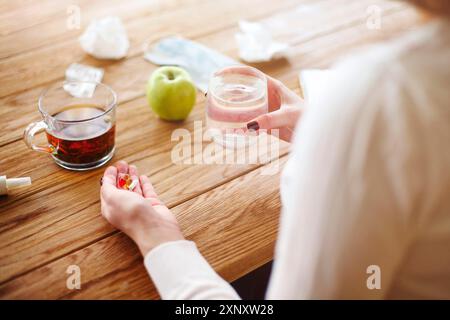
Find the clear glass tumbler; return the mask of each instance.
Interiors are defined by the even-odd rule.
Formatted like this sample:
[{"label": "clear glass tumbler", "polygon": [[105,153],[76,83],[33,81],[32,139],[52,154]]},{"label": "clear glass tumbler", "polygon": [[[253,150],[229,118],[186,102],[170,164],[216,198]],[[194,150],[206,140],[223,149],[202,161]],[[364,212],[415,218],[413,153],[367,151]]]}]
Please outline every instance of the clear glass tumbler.
[{"label": "clear glass tumbler", "polygon": [[257,116],[267,113],[268,109],[267,79],[263,73],[254,68],[246,66],[231,66],[220,70],[213,74],[210,80],[207,96],[206,107],[206,113],[207,127],[211,134],[215,142],[219,143],[227,147],[233,147],[247,145],[246,124]]}]

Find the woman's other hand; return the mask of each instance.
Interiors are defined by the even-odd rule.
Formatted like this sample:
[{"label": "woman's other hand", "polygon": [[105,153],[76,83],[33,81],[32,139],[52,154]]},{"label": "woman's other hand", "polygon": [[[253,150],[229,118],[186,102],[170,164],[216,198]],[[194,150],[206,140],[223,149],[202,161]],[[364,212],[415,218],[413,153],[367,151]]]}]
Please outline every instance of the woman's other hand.
[{"label": "woman's other hand", "polygon": [[[102,178],[101,197],[101,211],[104,218],[115,227],[128,235],[138,246],[143,256],[144,256],[151,250],[162,243],[184,239],[175,216],[171,212],[159,199],[148,177],[144,175],[139,176],[137,168],[131,164],[130,166],[124,161],[119,161],[115,166],[111,166],[106,169]],[[117,188],[118,174],[129,174],[132,180],[140,181],[132,191]]]}]

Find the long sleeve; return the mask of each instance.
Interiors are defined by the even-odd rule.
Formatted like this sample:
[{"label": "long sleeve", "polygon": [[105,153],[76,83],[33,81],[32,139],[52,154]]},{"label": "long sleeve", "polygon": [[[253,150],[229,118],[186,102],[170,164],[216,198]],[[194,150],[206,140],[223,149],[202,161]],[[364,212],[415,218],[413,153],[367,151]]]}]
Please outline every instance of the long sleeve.
[{"label": "long sleeve", "polygon": [[163,244],[155,248],[146,255],[144,261],[145,266],[157,289],[162,299],[166,299],[185,300],[190,299],[194,300],[207,299],[205,300],[219,299],[230,300],[239,299],[239,297],[232,287],[216,273],[200,253],[194,243],[190,241],[176,241]]},{"label": "long sleeve", "polygon": [[[336,67],[321,91],[321,97],[309,105],[297,126],[290,156],[282,174],[281,185],[282,212],[272,272],[266,297],[270,299],[309,299],[450,298],[450,204],[448,193],[450,182],[449,160],[450,112],[448,104],[450,25],[446,22],[441,25],[432,25],[406,39],[392,45],[376,47],[357,58],[349,59]],[[161,245],[146,255],[145,264],[162,297],[166,299],[238,299],[237,293],[215,273],[191,242],[182,241]]]},{"label": "long sleeve", "polygon": [[[391,174],[398,175],[401,164],[392,163],[386,158],[389,154],[392,141],[383,140],[392,128],[384,126],[383,92],[388,84],[375,89],[373,84],[378,83],[380,75],[374,71],[359,79],[359,86],[352,95],[339,90],[349,86],[349,71],[355,69],[347,65],[345,75],[337,70],[333,71],[332,87],[323,89],[327,97],[316,102],[301,120],[293,145],[293,149],[282,176],[281,194],[283,207],[280,229],[276,247],[274,267],[267,296],[271,299],[352,298],[382,297],[408,243],[408,217],[396,215],[401,208],[396,199],[402,196],[392,183]],[[226,299],[237,298],[236,293],[210,267],[192,242],[182,241],[160,245],[145,257],[145,265],[163,299]],[[382,290],[368,290],[366,283],[368,277],[367,268],[373,265],[379,266],[382,274]],[[368,91],[372,91],[373,99],[369,102],[365,101]]]},{"label": "long sleeve", "polygon": [[[323,88],[324,96],[311,106],[300,123],[294,139],[293,151],[283,173],[281,189],[283,209],[280,231],[276,248],[274,267],[267,295],[269,299],[372,299],[385,298],[388,292],[416,231],[415,218],[411,213],[418,197],[421,175],[420,153],[417,147],[420,131],[413,116],[414,108],[398,81],[401,70],[395,69],[386,72],[383,61],[352,60],[344,63],[333,72],[332,86]],[[382,288],[377,288],[377,278]]]}]

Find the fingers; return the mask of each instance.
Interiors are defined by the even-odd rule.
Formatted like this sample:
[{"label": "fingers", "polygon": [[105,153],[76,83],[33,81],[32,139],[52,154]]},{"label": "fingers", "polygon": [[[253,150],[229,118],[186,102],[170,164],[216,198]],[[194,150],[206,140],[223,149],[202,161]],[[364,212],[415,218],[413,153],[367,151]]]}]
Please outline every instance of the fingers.
[{"label": "fingers", "polygon": [[304,102],[302,98],[297,95],[294,91],[290,89],[286,86],[280,81],[265,74],[259,70],[255,68],[249,66],[243,65],[236,65],[234,66],[230,66],[218,71],[215,75],[234,74],[240,74],[253,76],[267,79],[267,85],[269,112],[275,111],[279,109],[284,105],[289,105],[299,107],[303,106]]},{"label": "fingers", "polygon": [[282,86],[281,82],[266,75],[267,79],[267,84],[268,102],[268,106],[269,112],[272,112],[279,109],[281,106],[282,101],[281,96],[282,98],[281,87]]},{"label": "fingers", "polygon": [[248,123],[247,124],[247,129],[252,130],[266,129],[266,130],[278,128],[293,128],[296,124],[301,111],[296,108],[284,108],[259,116]]},{"label": "fingers", "polygon": [[119,189],[123,189],[124,187],[124,181],[125,177],[123,176],[129,174],[129,166],[127,162],[122,160],[121,160],[116,163],[117,170],[118,172],[117,177],[116,184]]},{"label": "fingers", "polygon": [[122,160],[120,161],[118,161],[115,166],[116,166],[118,174],[117,173],[116,185],[118,185],[118,180],[122,174],[128,174],[129,168],[128,163]]},{"label": "fingers", "polygon": [[[289,142],[292,141],[293,136],[295,131],[289,128],[282,128],[284,129],[280,129],[277,136],[279,138],[282,140]],[[273,131],[269,133],[273,135]]]},{"label": "fingers", "polygon": [[144,175],[141,175],[140,178],[141,185],[144,197],[147,198],[156,198],[158,197],[148,177]]},{"label": "fingers", "polygon": [[105,171],[102,179],[102,183],[103,185],[108,184],[115,186],[116,186],[117,174],[117,168],[113,166],[109,166]]},{"label": "fingers", "polygon": [[101,196],[104,200],[109,201],[111,201],[114,197],[116,191],[118,191],[117,187],[115,185],[111,184],[103,184],[103,186],[101,188]]},{"label": "fingers", "polygon": [[144,197],[147,199],[149,199],[152,206],[159,205],[163,205],[163,204],[159,199],[148,177],[144,175],[141,175],[140,178],[141,185]]},{"label": "fingers", "polygon": [[[108,185],[113,186],[117,189],[119,178],[124,174],[129,174],[132,181],[137,181],[137,185],[131,191],[141,195],[143,194],[139,181],[137,167],[133,165],[130,165],[125,161],[122,160],[117,162],[115,166],[111,166],[106,169],[102,181],[103,185]],[[102,193],[105,188],[102,187]]]},{"label": "fingers", "polygon": [[101,194],[100,192],[102,203],[102,213],[105,217],[104,209],[103,200],[105,198],[110,198],[111,196],[111,189],[115,189],[116,187],[117,172],[117,168],[113,166],[109,166],[105,171],[103,176],[102,179]]},{"label": "fingers", "polygon": [[118,190],[114,184],[108,184],[110,183],[106,184],[103,184],[101,190],[100,196],[101,204],[101,212],[102,216],[106,218],[108,221],[110,220],[109,209],[108,209],[111,204],[112,203],[116,200],[117,196],[117,192],[121,192]]},{"label": "fingers", "polygon": [[129,174],[132,181],[136,181],[138,182],[134,189],[132,191],[140,195],[143,195],[140,183],[139,184],[138,172],[137,167],[134,165],[130,165],[129,168]]}]

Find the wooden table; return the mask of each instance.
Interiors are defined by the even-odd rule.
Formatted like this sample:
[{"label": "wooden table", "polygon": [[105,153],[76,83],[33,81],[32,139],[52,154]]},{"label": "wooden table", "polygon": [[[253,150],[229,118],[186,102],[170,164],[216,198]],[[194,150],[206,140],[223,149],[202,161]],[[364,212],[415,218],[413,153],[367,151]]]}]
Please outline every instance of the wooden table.
[{"label": "wooden table", "polygon": [[[44,87],[63,79],[65,70],[71,62],[77,62],[105,68],[104,82],[116,90],[119,98],[117,129],[117,151],[113,160],[125,159],[151,178],[157,191],[179,220],[185,236],[195,241],[206,258],[225,279],[232,281],[272,260],[280,209],[278,192],[279,174],[271,176],[260,175],[266,165],[225,165],[173,164],[169,155],[176,142],[171,142],[171,132],[178,127],[193,130],[194,121],[204,119],[204,97],[199,93],[195,109],[184,123],[169,123],[158,120],[147,105],[144,93],[144,85],[149,75],[156,67],[143,59],[142,44],[147,40],[178,33],[237,59],[238,52],[234,38],[239,20],[262,21],[273,27],[275,38],[289,43],[292,47],[290,59],[255,65],[265,72],[284,81],[291,88],[299,92],[297,76],[300,69],[327,67],[339,57],[356,47],[386,39],[410,27],[417,17],[413,11],[398,3],[375,0],[342,0],[338,1],[294,0],[275,1],[253,0],[241,1],[235,0],[213,1],[201,0],[169,1],[69,0],[63,1],[43,0],[39,1],[4,1],[0,3],[0,117],[2,121],[0,140],[0,174],[10,176],[32,176],[32,187],[15,190],[7,197],[0,197],[0,297],[4,299],[15,298],[76,299],[99,298],[157,298],[158,294],[144,269],[141,256],[132,241],[109,225],[100,215],[99,198],[99,180],[104,168],[86,172],[71,172],[58,167],[48,156],[28,150],[22,140],[22,131],[28,123],[40,119],[35,101]],[[77,39],[91,19],[115,14],[123,20],[132,44],[126,58],[118,61],[98,60],[86,55],[81,49]],[[67,269],[71,265],[79,265],[81,272],[81,290],[71,290],[66,287]],[[367,28],[368,11],[370,4],[381,10],[381,30]],[[67,21],[73,2],[81,9],[81,29],[67,29]],[[280,165],[286,161],[288,146],[282,143]]]}]

